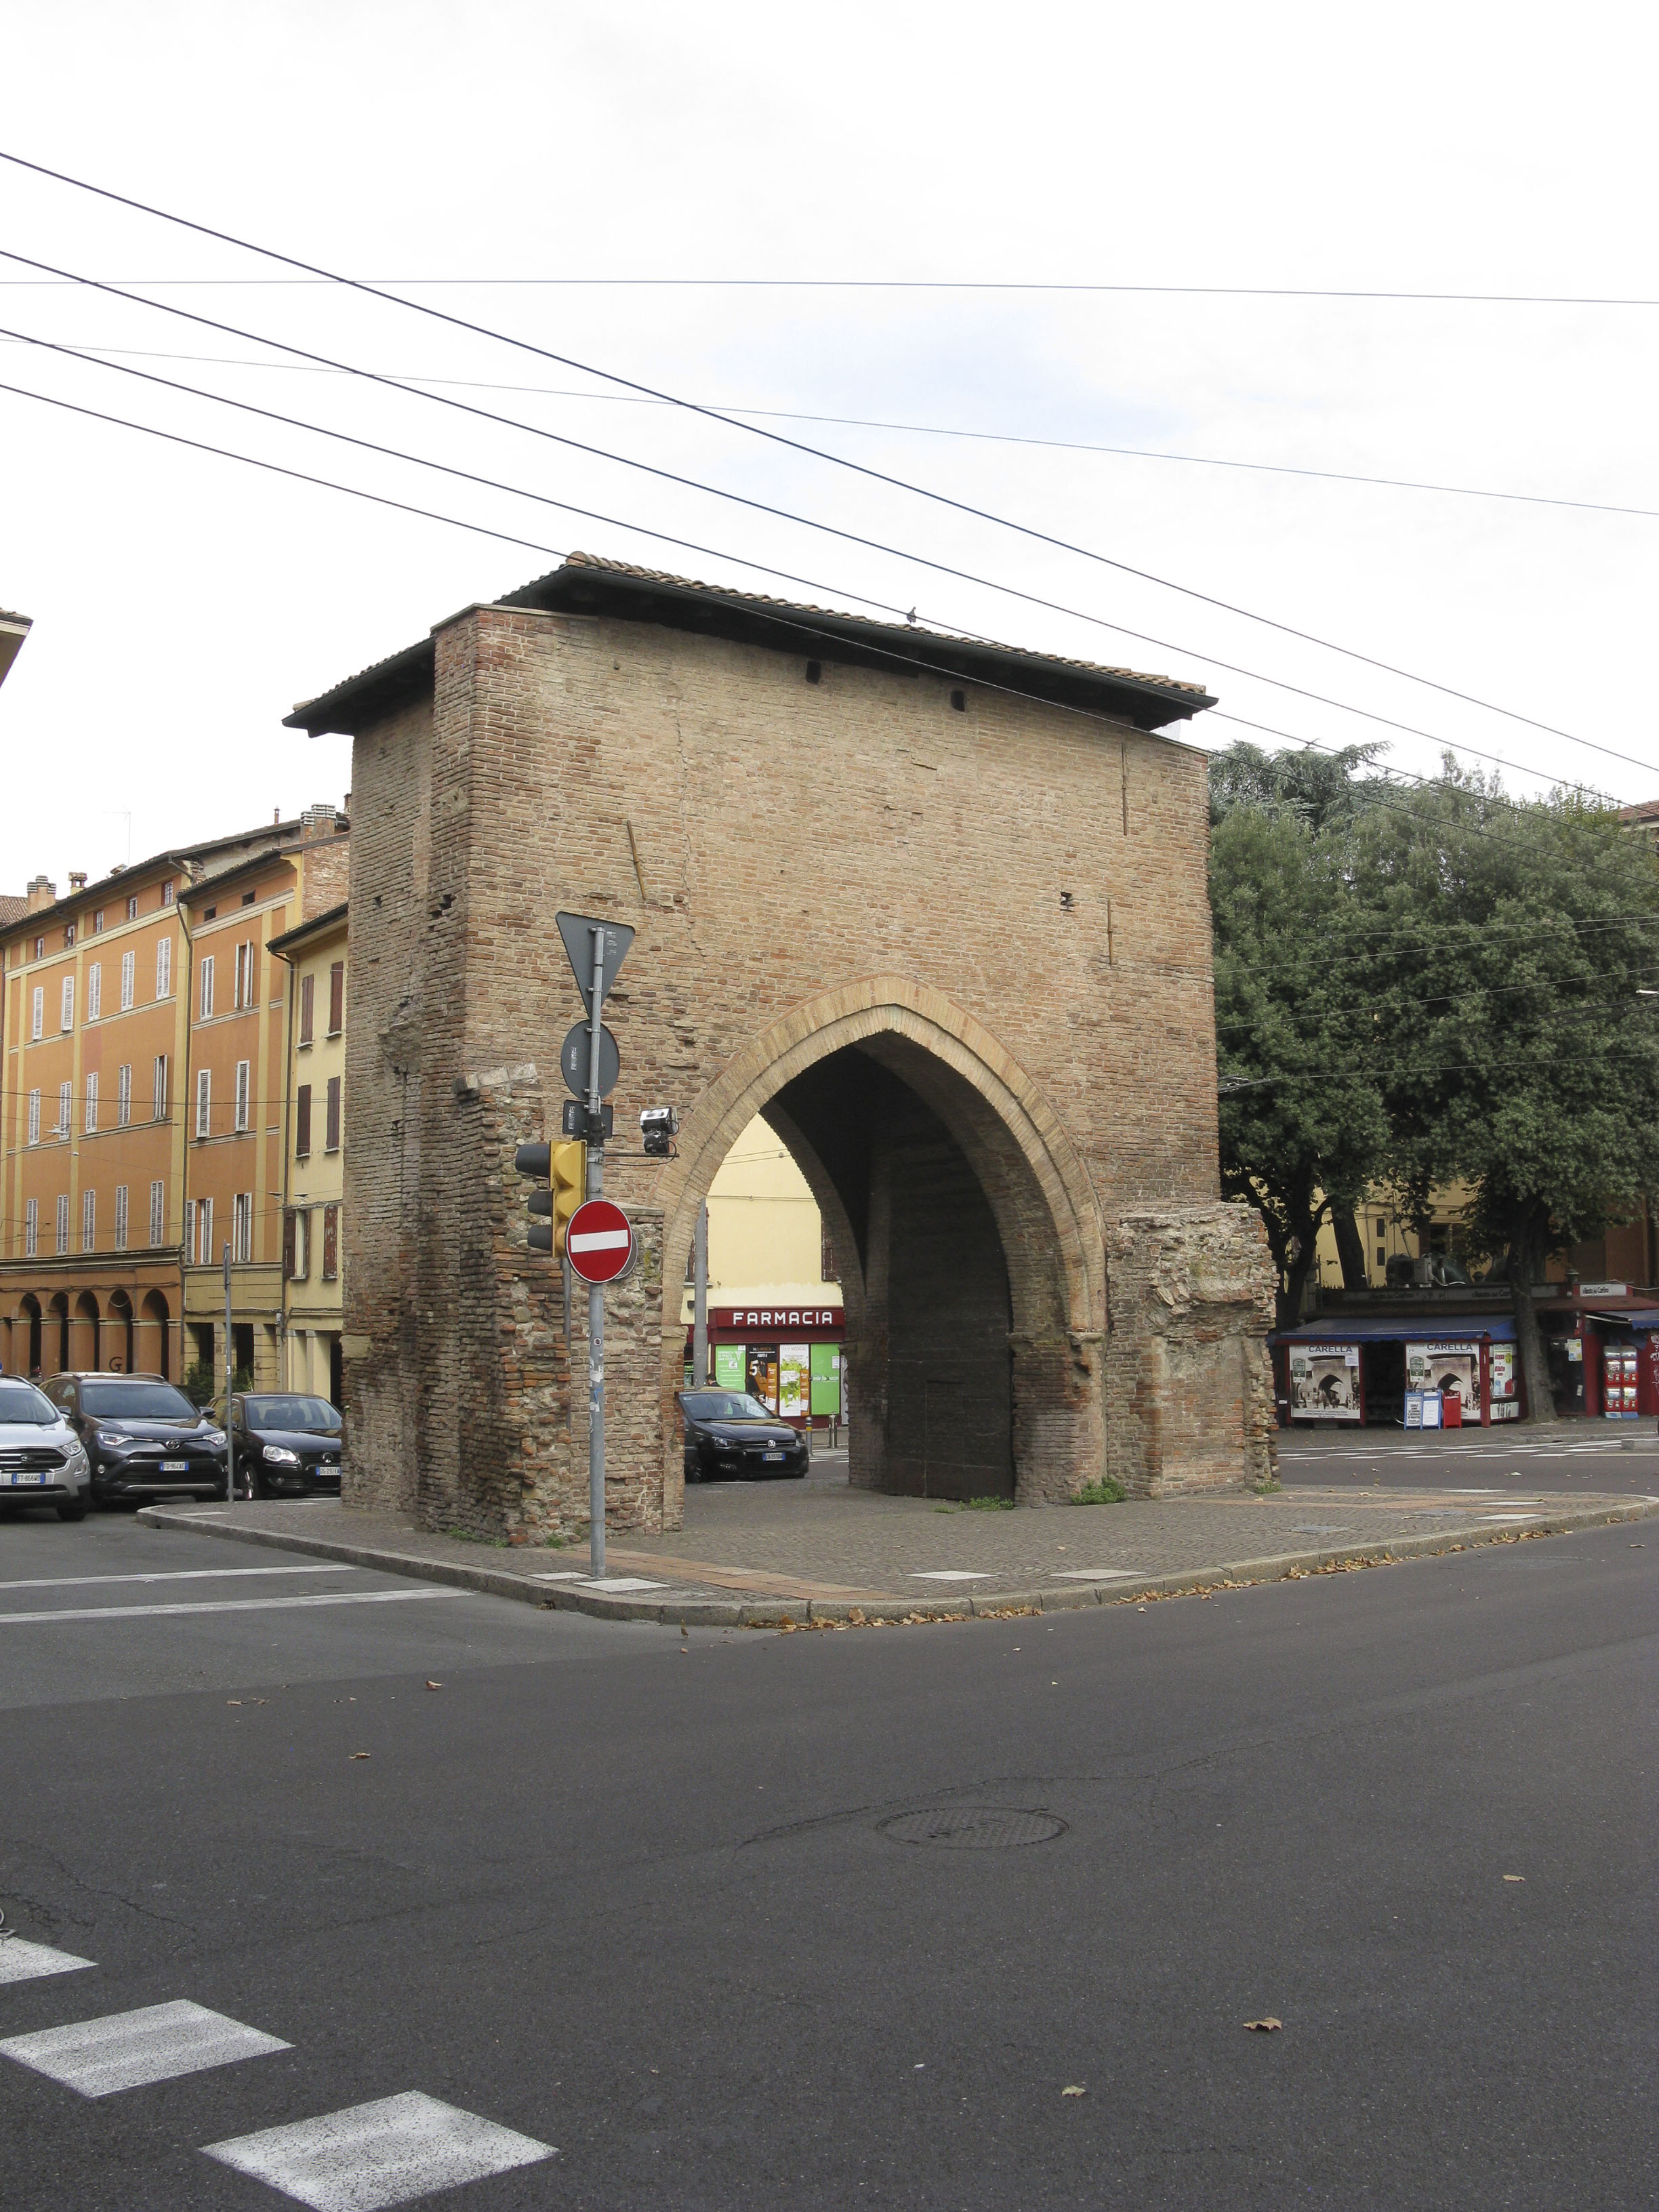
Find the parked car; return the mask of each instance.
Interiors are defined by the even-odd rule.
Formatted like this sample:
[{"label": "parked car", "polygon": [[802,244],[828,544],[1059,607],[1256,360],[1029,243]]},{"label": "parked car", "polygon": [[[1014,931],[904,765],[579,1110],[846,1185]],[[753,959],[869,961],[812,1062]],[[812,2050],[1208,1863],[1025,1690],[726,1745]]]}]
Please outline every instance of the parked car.
[{"label": "parked car", "polygon": [[714,1389],[690,1389],[677,1394],[684,1422],[684,1474],[686,1481],[806,1476],[810,1464],[810,1447],[806,1436],[782,1421],[749,1394]]},{"label": "parked car", "polygon": [[246,1393],[233,1397],[228,1429],[238,1491],[258,1498],[339,1492],[343,1426],[342,1413],[325,1399],[301,1393]]},{"label": "parked car", "polygon": [[161,1376],[120,1372],[64,1372],[49,1379],[44,1390],[77,1435],[90,1464],[92,1497],[96,1502],[140,1501],[169,1494],[224,1498],[227,1494],[225,1432],[179,1389]]},{"label": "parked car", "polygon": [[0,1374],[0,1509],[9,1510],[24,1504],[52,1504],[62,1521],[78,1522],[86,1516],[90,1496],[90,1465],[82,1443],[59,1408],[40,1390],[22,1378]]}]

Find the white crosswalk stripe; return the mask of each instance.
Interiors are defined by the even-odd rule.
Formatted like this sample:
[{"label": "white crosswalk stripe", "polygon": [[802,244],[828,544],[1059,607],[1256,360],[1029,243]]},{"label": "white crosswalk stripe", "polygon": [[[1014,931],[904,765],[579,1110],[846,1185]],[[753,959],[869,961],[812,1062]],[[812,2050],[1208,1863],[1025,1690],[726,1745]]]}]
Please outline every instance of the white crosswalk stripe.
[{"label": "white crosswalk stripe", "polygon": [[0,2040],[0,2053],[92,2099],[288,2048],[287,2043],[189,2001],[179,2001]]},{"label": "white crosswalk stripe", "polygon": [[0,1627],[8,1625],[100,1621],[157,1617],[457,1598],[467,1594],[456,1589],[423,1587],[254,1599],[212,1601],[147,1606],[65,1608],[22,1613],[0,1613]]},{"label": "white crosswalk stripe", "polygon": [[373,2212],[556,2155],[555,2148],[414,2091],[204,2147],[206,2154],[237,2171],[263,2181],[316,2212]]},{"label": "white crosswalk stripe", "polygon": [[91,1575],[0,1581],[0,1590],[56,1588],[113,1584],[165,1583],[191,1579],[350,1573],[361,1571],[349,1565],[319,1562],[296,1566],[230,1567],[181,1571],[159,1571],[109,1575]]},{"label": "white crosswalk stripe", "polygon": [[13,1936],[0,1942],[0,1985],[91,1967],[95,1962]]}]

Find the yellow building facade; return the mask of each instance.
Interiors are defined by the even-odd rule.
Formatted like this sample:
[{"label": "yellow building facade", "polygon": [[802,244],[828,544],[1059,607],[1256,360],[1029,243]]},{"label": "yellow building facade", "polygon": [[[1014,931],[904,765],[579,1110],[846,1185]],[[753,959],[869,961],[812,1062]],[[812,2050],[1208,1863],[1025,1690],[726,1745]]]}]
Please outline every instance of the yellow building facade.
[{"label": "yellow building facade", "polygon": [[343,1393],[342,1247],[345,1033],[347,993],[348,908],[343,902],[271,942],[270,951],[289,968],[287,1046],[287,1153],[283,1175],[283,1387],[342,1402]]}]

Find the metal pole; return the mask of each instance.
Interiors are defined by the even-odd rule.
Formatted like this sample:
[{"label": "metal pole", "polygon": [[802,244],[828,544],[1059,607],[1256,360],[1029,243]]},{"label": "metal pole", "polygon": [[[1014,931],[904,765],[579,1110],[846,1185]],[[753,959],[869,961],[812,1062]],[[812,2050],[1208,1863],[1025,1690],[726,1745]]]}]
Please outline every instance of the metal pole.
[{"label": "metal pole", "polygon": [[[590,1471],[590,1577],[601,1581],[605,1575],[605,1527],[604,1388],[605,1308],[602,1286],[591,1284],[588,1295]],[[597,926],[594,929],[588,1076],[587,1197],[598,1198],[603,1192],[603,1131],[600,1065],[604,984],[604,931]]]},{"label": "metal pole", "polygon": [[708,1382],[708,1209],[706,1202],[699,1210],[694,1231],[694,1340],[692,1369],[692,1388],[702,1390]]},{"label": "metal pole", "polygon": [[228,1239],[223,1245],[224,1327],[225,1335],[225,1392],[224,1419],[227,1458],[227,1503],[234,1503],[234,1432],[231,1423],[231,1400],[234,1385],[234,1340],[232,1314],[232,1244]]}]

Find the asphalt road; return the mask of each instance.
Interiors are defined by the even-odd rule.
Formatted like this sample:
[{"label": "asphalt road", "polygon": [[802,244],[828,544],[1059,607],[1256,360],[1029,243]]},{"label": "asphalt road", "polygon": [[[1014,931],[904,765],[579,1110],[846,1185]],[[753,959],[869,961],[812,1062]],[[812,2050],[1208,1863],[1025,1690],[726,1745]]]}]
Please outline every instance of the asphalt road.
[{"label": "asphalt road", "polygon": [[1425,1435],[1378,1429],[1318,1433],[1280,1432],[1280,1477],[1285,1483],[1352,1484],[1357,1487],[1447,1486],[1455,1488],[1494,1488],[1565,1495],[1596,1492],[1659,1496],[1659,1435],[1652,1420],[1602,1425],[1575,1419],[1538,1431],[1525,1424]]},{"label": "asphalt road", "polygon": [[[347,2211],[394,2200],[353,2176],[350,2130],[303,2126],[380,2099],[425,2126],[397,2187],[525,2160],[426,2200],[462,2208],[998,2207],[1638,2207],[1652,2203],[1656,1522],[1180,1601],[992,1622],[776,1636],[614,1626],[320,1565],[228,1546],[104,1519],[0,1526],[0,1902],[20,1936],[94,1963],[21,1981],[1,1961],[0,2200],[17,2211],[178,2212],[290,2204],[252,2165]],[[17,2039],[155,2006],[223,2014],[86,2031],[15,2056]],[[1052,1839],[990,1849],[1002,1812]],[[112,2087],[135,2062],[171,2077]]]}]

